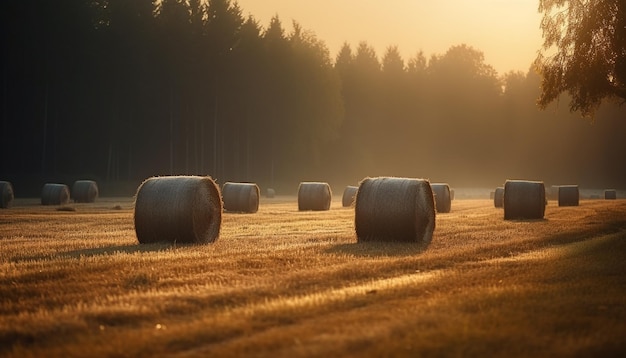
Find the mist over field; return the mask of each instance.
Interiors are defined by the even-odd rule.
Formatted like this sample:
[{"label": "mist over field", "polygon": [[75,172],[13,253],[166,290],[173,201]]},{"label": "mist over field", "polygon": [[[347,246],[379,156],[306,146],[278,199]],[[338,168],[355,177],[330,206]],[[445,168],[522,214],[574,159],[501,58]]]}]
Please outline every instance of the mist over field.
[{"label": "mist over field", "polygon": [[299,181],[322,180],[339,187],[355,184],[366,176],[400,176],[425,178],[459,187],[496,187],[509,178],[543,180],[547,185],[576,184],[590,188],[623,187],[626,180],[626,142],[622,139],[626,129],[626,107],[607,101],[591,120],[569,112],[567,97],[541,111],[535,105],[540,92],[540,77],[528,63],[528,71],[497,73],[479,49],[461,43],[440,54],[420,53],[405,59],[393,44],[383,53],[378,53],[366,42],[345,44],[332,58],[323,40],[295,22],[288,33],[278,17],[265,24],[245,16],[228,1],[213,1],[205,8],[198,2],[164,2],[157,9],[149,2],[110,2],[105,8],[84,0],[65,4],[44,1],[2,2],[2,31],[5,35],[2,79],[3,85],[0,178],[13,182],[17,196],[37,196],[44,182],[72,182],[77,179],[93,179],[102,183],[103,195],[130,194],[143,179],[156,175],[181,174],[210,175],[219,182],[236,181],[254,182],[292,195]]}]

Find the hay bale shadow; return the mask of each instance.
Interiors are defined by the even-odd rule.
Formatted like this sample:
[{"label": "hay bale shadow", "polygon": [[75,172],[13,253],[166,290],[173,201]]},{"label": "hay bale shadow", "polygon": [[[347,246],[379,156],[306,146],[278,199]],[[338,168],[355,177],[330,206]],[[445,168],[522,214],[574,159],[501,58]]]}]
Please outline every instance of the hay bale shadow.
[{"label": "hay bale shadow", "polygon": [[142,244],[104,247],[76,250],[58,254],[57,256],[62,257],[78,258],[83,257],[89,257],[109,255],[113,255],[117,253],[133,253],[140,252],[144,253],[165,251],[178,246],[182,246],[180,244],[162,243],[155,243],[153,244]]},{"label": "hay bale shadow", "polygon": [[335,254],[351,255],[361,257],[402,257],[419,255],[427,249],[427,246],[414,243],[396,242],[361,242],[359,243],[352,243],[340,244],[333,246],[325,251],[326,253]]}]

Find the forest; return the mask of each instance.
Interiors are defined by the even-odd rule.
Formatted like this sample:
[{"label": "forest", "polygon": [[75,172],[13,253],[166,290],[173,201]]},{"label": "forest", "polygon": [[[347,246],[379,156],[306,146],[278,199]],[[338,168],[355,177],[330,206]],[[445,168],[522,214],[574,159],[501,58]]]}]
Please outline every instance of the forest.
[{"label": "forest", "polygon": [[626,181],[626,120],[626,109],[622,104],[606,102],[592,119],[568,111],[566,97],[542,111],[537,108],[541,79],[530,62],[526,72],[497,73],[485,60],[482,52],[468,44],[453,45],[444,54],[425,54],[416,48],[414,58],[402,59],[398,47],[391,45],[380,55],[366,42],[344,45],[337,55],[331,55],[323,40],[294,21],[288,31],[277,15],[267,24],[261,24],[252,16],[245,18],[235,0],[80,0],[71,1],[7,0],[0,2],[2,48],[2,119],[0,179],[12,181],[17,194],[38,195],[43,182],[93,179],[105,182],[137,182],[154,175],[185,174],[210,175],[220,183],[228,181],[252,182],[292,192],[300,181],[326,181],[338,185],[355,184],[364,177],[382,175],[426,178],[460,187],[496,187],[508,179],[544,180],[547,185],[572,184],[595,188],[622,187]]}]

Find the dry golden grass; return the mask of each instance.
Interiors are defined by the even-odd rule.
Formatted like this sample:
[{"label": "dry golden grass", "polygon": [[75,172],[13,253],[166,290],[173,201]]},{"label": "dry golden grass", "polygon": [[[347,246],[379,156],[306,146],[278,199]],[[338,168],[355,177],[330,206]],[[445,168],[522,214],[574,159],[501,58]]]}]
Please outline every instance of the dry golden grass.
[{"label": "dry golden grass", "polygon": [[494,208],[491,200],[453,200],[451,214],[439,214],[432,244],[424,251],[411,244],[357,244],[354,232],[354,208],[342,208],[340,198],[335,197],[330,211],[299,212],[295,196],[261,200],[258,214],[224,214],[220,238],[212,245],[139,245],[134,234],[132,200],[102,198],[92,204],[69,204],[76,211],[61,211],[26,200],[16,200],[12,209],[0,211],[0,356],[14,357],[127,356],[174,356],[181,357],[232,356],[262,357],[333,356],[624,356],[626,350],[626,201],[583,200],[579,207],[560,207],[550,201],[543,221],[503,221],[503,210]]}]

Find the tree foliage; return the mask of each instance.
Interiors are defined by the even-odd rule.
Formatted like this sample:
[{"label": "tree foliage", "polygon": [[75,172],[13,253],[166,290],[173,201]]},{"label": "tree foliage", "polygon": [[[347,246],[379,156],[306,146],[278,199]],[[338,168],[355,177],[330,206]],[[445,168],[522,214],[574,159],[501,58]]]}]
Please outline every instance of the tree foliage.
[{"label": "tree foliage", "polygon": [[[264,27],[251,16],[244,18],[237,4],[229,0],[79,0],[55,3],[46,0],[0,0],[1,35],[3,40],[0,151],[0,178],[13,181],[21,193],[23,182],[37,196],[42,182],[82,179],[136,183],[152,175],[181,174],[211,175],[219,181],[249,181],[289,191],[303,180],[320,180],[343,184],[355,184],[364,177],[380,175],[423,177],[458,185],[500,185],[508,177],[556,180],[572,178],[594,182],[601,172],[608,185],[626,182],[626,168],[611,163],[626,161],[626,145],[614,127],[592,126],[584,120],[569,124],[567,111],[540,112],[535,105],[541,79],[532,71],[498,75],[480,50],[461,44],[427,58],[421,51],[407,61],[393,45],[380,55],[365,41],[352,48],[346,42],[333,60],[323,41],[294,21],[288,32],[277,15]],[[609,107],[598,112],[600,117],[624,118],[624,108]]]},{"label": "tree foliage", "polygon": [[571,95],[570,111],[578,111],[584,116],[592,116],[604,99],[618,98],[626,102],[626,0],[588,0],[582,1],[560,0],[540,0],[539,9],[544,15],[541,23],[544,39],[543,48],[535,61],[542,76],[542,91],[538,103],[543,108],[555,100],[565,91]]}]

